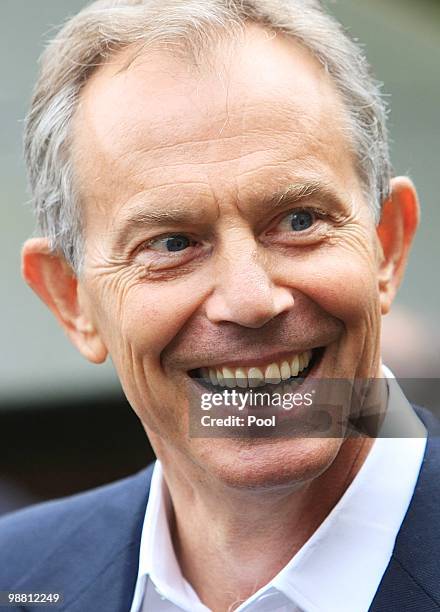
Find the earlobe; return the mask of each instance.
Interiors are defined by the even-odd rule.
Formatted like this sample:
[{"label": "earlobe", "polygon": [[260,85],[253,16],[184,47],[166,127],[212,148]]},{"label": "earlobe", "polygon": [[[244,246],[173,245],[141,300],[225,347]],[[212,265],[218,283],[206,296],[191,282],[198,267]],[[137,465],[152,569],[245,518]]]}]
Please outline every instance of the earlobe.
[{"label": "earlobe", "polygon": [[411,244],[419,223],[419,207],[417,195],[414,185],[408,177],[398,177],[391,180],[391,195],[383,205],[381,219],[377,228],[377,232],[381,248],[381,259],[379,263],[378,280],[382,314],[388,313],[404,274]]},{"label": "earlobe", "polygon": [[51,252],[47,238],[34,238],[25,242],[22,251],[22,274],[27,283],[45,303],[53,313],[77,349],[90,361],[94,363],[101,363],[105,361],[107,354],[107,350],[91,320],[90,315],[78,299],[78,281],[72,269],[61,255]]}]

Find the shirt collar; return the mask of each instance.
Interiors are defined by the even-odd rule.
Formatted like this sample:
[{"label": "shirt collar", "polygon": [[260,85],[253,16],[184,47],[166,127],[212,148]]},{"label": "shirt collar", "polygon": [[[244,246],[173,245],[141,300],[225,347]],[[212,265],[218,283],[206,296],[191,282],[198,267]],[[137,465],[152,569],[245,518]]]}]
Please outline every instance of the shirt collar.
[{"label": "shirt collar", "polygon": [[[418,476],[426,444],[426,430],[414,412],[389,369],[383,366],[389,389],[388,407],[379,437],[375,441],[361,469],[334,508],[313,535],[275,578],[240,606],[236,612],[248,610],[262,595],[278,593],[308,612],[352,612],[356,610],[368,610],[391,557],[396,537],[410,502]],[[169,526],[171,508],[169,495],[163,475],[161,464],[157,461],[154,469],[141,540],[139,571],[131,612],[140,611],[147,577],[167,599],[182,609],[203,612],[208,610],[201,602],[182,574],[173,549]],[[399,438],[393,437],[397,421],[399,425]]]},{"label": "shirt collar", "polygon": [[[171,503],[167,486],[164,477],[161,463],[157,460],[154,467],[150,488],[150,493],[143,526],[141,540],[138,577],[131,612],[139,612],[147,577],[152,583],[157,593],[166,595],[166,599],[183,609],[192,609],[196,612],[208,610],[201,603],[195,592],[183,576],[175,555],[170,533]],[[193,608],[188,608],[188,602],[192,602]]]}]

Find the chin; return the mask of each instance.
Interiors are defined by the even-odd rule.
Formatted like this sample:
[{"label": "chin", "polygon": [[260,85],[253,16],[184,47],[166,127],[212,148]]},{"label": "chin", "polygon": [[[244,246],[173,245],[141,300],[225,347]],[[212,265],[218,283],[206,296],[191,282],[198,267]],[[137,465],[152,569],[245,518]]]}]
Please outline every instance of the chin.
[{"label": "chin", "polygon": [[200,448],[191,448],[193,461],[198,464],[208,477],[217,481],[228,487],[254,489],[268,489],[290,487],[312,481],[328,469],[336,458],[343,442],[342,438],[309,437],[309,438],[235,440],[228,439],[198,440],[196,446]]}]

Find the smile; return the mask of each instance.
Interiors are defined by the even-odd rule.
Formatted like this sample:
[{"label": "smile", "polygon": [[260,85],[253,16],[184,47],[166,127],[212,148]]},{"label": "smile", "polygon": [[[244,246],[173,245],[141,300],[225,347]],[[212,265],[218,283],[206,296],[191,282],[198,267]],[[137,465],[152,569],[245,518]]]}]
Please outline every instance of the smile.
[{"label": "smile", "polygon": [[[202,367],[189,373],[194,378],[200,378],[202,382],[210,384],[217,387],[240,388],[248,388],[259,387],[269,384],[276,385],[282,382],[288,382],[300,377],[303,378],[308,374],[315,360],[315,351],[310,349],[299,353],[294,353],[287,355],[281,359],[256,366],[251,364],[236,366],[225,364],[218,365],[210,367]],[[318,348],[316,354],[318,354]]]}]

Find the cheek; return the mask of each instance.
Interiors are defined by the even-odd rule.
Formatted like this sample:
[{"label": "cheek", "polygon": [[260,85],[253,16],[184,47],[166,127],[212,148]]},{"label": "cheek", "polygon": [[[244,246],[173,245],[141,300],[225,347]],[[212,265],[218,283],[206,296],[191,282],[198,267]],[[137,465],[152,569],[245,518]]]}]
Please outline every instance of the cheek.
[{"label": "cheek", "polygon": [[359,324],[365,318],[371,318],[375,311],[379,312],[379,296],[376,272],[374,261],[365,254],[341,249],[328,249],[323,252],[317,252],[303,259],[296,267],[296,275],[289,283],[306,295],[332,316],[341,320],[348,326]]},{"label": "cheek", "polygon": [[120,331],[120,337],[130,344],[136,353],[140,354],[145,358],[158,358],[163,350],[174,338],[199,307],[204,298],[199,279],[187,277],[183,280],[159,283],[141,283],[131,289],[123,310]]}]

